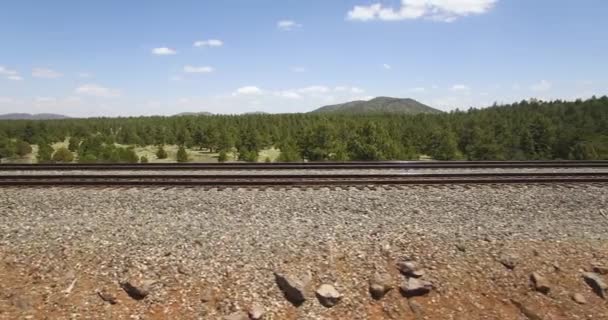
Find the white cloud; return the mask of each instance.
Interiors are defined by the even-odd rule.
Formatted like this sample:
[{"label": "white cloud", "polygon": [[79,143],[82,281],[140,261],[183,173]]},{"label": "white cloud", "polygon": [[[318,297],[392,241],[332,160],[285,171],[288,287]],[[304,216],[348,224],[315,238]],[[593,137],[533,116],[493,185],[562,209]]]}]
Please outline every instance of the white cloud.
[{"label": "white cloud", "polygon": [[388,64],[383,64],[383,68],[386,70],[391,70],[392,68],[392,66]]},{"label": "white cloud", "polygon": [[57,99],[53,97],[37,97],[36,99],[35,97],[35,102],[38,103],[53,103],[57,101]]},{"label": "white cloud", "polygon": [[177,54],[177,51],[173,49],[166,47],[158,47],[160,48],[155,48],[151,50],[152,54],[157,55],[165,56],[168,55],[173,55]]},{"label": "white cloud", "polygon": [[282,20],[277,22],[277,28],[284,31],[289,31],[302,27],[302,25],[292,20]]},{"label": "white cloud", "polygon": [[64,76],[60,73],[51,69],[43,68],[34,68],[32,71],[32,76],[36,78],[41,78],[52,79],[61,77]]},{"label": "white cloud", "polygon": [[108,88],[95,84],[84,84],[75,89],[75,93],[81,95],[86,95],[98,97],[117,97],[121,95],[120,91],[113,89]]},{"label": "white cloud", "polygon": [[91,78],[92,76],[92,74],[85,72],[80,72],[82,73],[78,73],[78,77],[81,78]]},{"label": "white cloud", "polygon": [[275,95],[276,95],[283,98],[292,99],[301,99],[302,97],[300,94],[294,91],[290,90],[285,90],[287,91],[280,91],[275,93]]},{"label": "white cloud", "polygon": [[305,67],[295,66],[297,67],[293,67],[292,66],[291,71],[297,73],[302,73],[307,72],[307,69]]},{"label": "white cloud", "polygon": [[366,21],[378,20],[385,21],[395,21],[422,18],[446,22],[452,22],[458,18],[474,14],[481,14],[486,12],[494,7],[498,0],[402,0],[400,8],[387,7],[379,3],[372,4],[367,6],[356,6],[347,13],[347,20]]},{"label": "white cloud", "polygon": [[187,65],[188,66],[184,66],[183,71],[186,73],[212,73],[214,70],[214,68],[207,66],[198,67]]},{"label": "white cloud", "polygon": [[454,84],[450,89],[451,91],[458,92],[469,91],[470,89],[469,87],[463,84]]},{"label": "white cloud", "polygon": [[552,87],[552,83],[546,80],[542,80],[538,83],[534,84],[529,88],[533,91],[547,91],[551,89]]},{"label": "white cloud", "polygon": [[297,92],[302,93],[326,93],[330,91],[330,90],[328,87],[324,86],[315,85],[313,86],[306,87],[298,89],[297,88]]},{"label": "white cloud", "polygon": [[220,47],[224,45],[223,41],[215,39],[210,39],[208,40],[202,40],[194,42],[193,46],[198,47]]},{"label": "white cloud", "polygon": [[262,90],[259,88],[255,86],[243,86],[245,87],[238,88],[233,94],[233,96],[244,95],[258,95],[262,94]]},{"label": "white cloud", "polygon": [[18,73],[16,70],[12,70],[7,68],[3,66],[0,66],[0,75],[7,76],[5,77],[9,80],[18,81],[24,80],[23,79]]},{"label": "white cloud", "polygon": [[17,75],[18,73],[17,71],[13,70],[11,70],[3,66],[0,66],[0,75],[4,75],[9,76]]},{"label": "white cloud", "polygon": [[424,92],[427,90],[423,87],[413,87],[415,88],[411,88],[407,91],[413,92],[417,92],[419,93]]}]

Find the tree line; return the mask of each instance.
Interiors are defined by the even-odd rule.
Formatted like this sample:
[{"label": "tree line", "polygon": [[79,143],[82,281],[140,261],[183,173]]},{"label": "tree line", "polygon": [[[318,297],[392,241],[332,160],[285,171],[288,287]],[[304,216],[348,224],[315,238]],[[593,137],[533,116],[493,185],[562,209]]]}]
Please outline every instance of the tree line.
[{"label": "tree line", "polygon": [[[0,158],[31,153],[31,145],[38,145],[38,161],[121,162],[148,161],[137,157],[133,146],[157,146],[156,156],[162,159],[165,145],[179,145],[178,160],[188,161],[185,148],[194,148],[220,154],[217,160],[224,161],[233,153],[241,161],[257,161],[260,150],[272,147],[281,149],[278,161],[412,160],[424,155],[439,160],[491,160],[608,159],[608,96],[586,100],[566,101],[524,101],[480,109],[458,110],[442,114],[422,114],[414,115],[380,114],[351,115],[347,114],[276,114],[150,117],[69,119],[41,121],[22,120],[0,121]],[[51,150],[50,143],[64,141],[69,138],[68,150]]]}]

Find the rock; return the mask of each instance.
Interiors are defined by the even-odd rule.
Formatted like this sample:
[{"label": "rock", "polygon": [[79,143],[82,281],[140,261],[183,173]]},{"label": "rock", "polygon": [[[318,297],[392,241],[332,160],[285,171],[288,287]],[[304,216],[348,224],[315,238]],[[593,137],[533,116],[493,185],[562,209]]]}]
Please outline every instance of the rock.
[{"label": "rock", "polygon": [[409,297],[425,295],[429,293],[432,290],[433,286],[430,282],[423,280],[415,278],[409,278],[403,282],[400,288],[404,296]]},{"label": "rock", "polygon": [[573,293],[571,296],[572,300],[579,304],[586,304],[587,302],[586,298],[581,294],[579,293]]},{"label": "rock", "polygon": [[212,289],[205,289],[201,294],[200,299],[202,303],[206,303],[212,301],[214,296],[214,293]]},{"label": "rock", "polygon": [[225,320],[248,320],[250,319],[248,314],[246,312],[238,311],[240,312],[235,312],[231,314],[224,317]]},{"label": "rock", "polygon": [[543,318],[535,311],[529,307],[526,306],[520,302],[512,299],[512,303],[519,309],[522,314],[526,316],[529,320],[543,320]]},{"label": "rock", "polygon": [[608,287],[599,274],[589,272],[585,272],[584,274],[583,272],[583,277],[586,283],[592,288],[595,293],[603,299],[606,299],[606,292],[608,289]]},{"label": "rock", "polygon": [[303,277],[299,278],[293,277],[295,276],[283,275],[275,272],[274,274],[276,283],[280,289],[283,293],[286,299],[296,306],[300,305],[306,301],[308,294],[308,287],[311,280],[311,275],[309,274]]},{"label": "rock", "polygon": [[393,281],[391,275],[385,272],[383,273],[376,272],[371,278],[369,282],[369,290],[372,297],[377,300],[381,299],[388,292],[393,289]]},{"label": "rock", "polygon": [[104,290],[98,290],[97,293],[100,298],[104,301],[109,303],[112,305],[117,304],[117,298],[112,294]]},{"label": "rock", "polygon": [[331,285],[327,284],[322,284],[316,291],[316,295],[320,303],[324,306],[329,308],[334,306],[340,301],[342,297],[338,291]]},{"label": "rock", "polygon": [[504,266],[508,269],[511,270],[515,269],[516,266],[519,259],[519,257],[515,255],[511,254],[504,254],[499,257],[498,261]]},{"label": "rock", "polygon": [[257,303],[253,305],[249,311],[249,318],[253,320],[258,320],[262,319],[265,313],[265,310],[263,306]]},{"label": "rock", "polygon": [[540,274],[537,272],[533,272],[530,277],[531,280],[535,290],[542,293],[546,295],[548,294],[550,290],[550,286],[548,280]]},{"label": "rock", "polygon": [[413,314],[414,312],[415,318],[416,320],[420,320],[424,319],[421,305],[415,301],[411,299],[408,299],[408,304]]},{"label": "rock", "polygon": [[593,268],[593,272],[594,272],[601,275],[607,275],[608,273],[608,267],[606,266],[594,265]]},{"label": "rock", "polygon": [[456,244],[456,248],[461,252],[466,252],[466,248],[464,244]]},{"label": "rock", "polygon": [[154,280],[145,280],[138,284],[134,282],[125,281],[120,283],[121,288],[132,298],[136,300],[141,300],[145,298],[150,293],[151,287],[157,282]]},{"label": "rock", "polygon": [[420,269],[417,263],[414,261],[407,259],[406,260],[402,260],[397,262],[397,267],[401,273],[409,277],[414,277],[418,278],[423,276],[424,274],[424,270]]}]

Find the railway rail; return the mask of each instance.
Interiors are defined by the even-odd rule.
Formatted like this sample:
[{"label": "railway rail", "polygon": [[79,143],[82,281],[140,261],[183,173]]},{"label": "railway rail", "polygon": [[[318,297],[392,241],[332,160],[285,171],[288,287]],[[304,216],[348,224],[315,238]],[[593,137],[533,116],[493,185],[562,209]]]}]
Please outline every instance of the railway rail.
[{"label": "railway rail", "polygon": [[449,184],[539,184],[608,183],[608,173],[590,172],[538,173],[461,173],[439,174],[341,174],[337,175],[327,174],[301,175],[158,175],[37,175],[8,175],[0,176],[0,186],[194,186],[217,187],[295,187],[318,186],[354,186],[377,185],[426,185]]},{"label": "railway rail", "polygon": [[101,171],[124,170],[140,171],[145,170],[160,170],[164,171],[175,170],[288,170],[301,169],[305,170],[358,169],[481,169],[504,168],[608,168],[608,161],[385,161],[381,162],[313,162],[291,163],[161,163],[139,164],[103,164],[99,163],[93,164],[0,164],[0,171],[8,171],[79,170],[97,170]]}]

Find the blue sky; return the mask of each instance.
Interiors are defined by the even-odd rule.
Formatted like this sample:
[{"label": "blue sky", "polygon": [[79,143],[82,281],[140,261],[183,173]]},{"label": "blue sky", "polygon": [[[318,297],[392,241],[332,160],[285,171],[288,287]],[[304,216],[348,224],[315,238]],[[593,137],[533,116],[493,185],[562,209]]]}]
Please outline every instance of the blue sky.
[{"label": "blue sky", "polygon": [[186,111],[207,111],[216,113],[269,112],[305,112],[323,105],[381,96],[410,97],[443,110],[486,106],[495,102],[511,102],[533,97],[543,99],[573,99],[608,94],[608,18],[608,0],[374,0],[312,0],[138,1],[20,0],[3,2],[0,12],[0,112],[59,113],[76,116],[173,114]]}]

